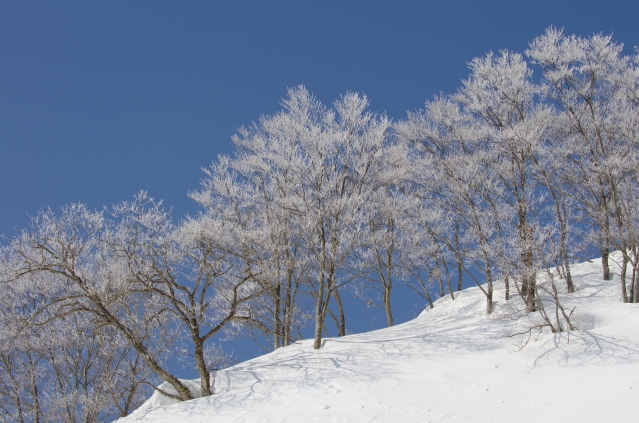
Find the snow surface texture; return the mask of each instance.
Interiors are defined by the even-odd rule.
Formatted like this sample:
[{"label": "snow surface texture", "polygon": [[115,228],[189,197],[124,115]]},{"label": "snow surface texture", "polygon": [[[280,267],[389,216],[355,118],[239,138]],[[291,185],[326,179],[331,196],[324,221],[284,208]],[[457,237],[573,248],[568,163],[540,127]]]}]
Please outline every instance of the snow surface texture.
[{"label": "snow surface texture", "polygon": [[[573,266],[576,293],[562,296],[564,305],[573,310],[578,331],[553,335],[547,328],[539,336],[535,330],[527,344],[528,335],[511,336],[530,327],[533,316],[515,321],[509,317],[515,300],[503,301],[503,286],[495,292],[495,313],[491,316],[484,315],[485,297],[478,288],[465,289],[453,302],[448,296],[436,302],[434,309],[425,311],[416,319],[391,328],[339,338],[324,339],[321,350],[312,350],[312,340],[306,340],[216,373],[213,396],[176,404],[156,393],[138,410],[120,422],[337,422],[442,422],[446,421],[493,422],[638,422],[635,404],[639,398],[639,304],[621,304],[618,274],[612,281],[602,281],[600,259]],[[193,381],[190,386],[195,391],[199,382]],[[556,280],[558,287],[565,282]]]}]

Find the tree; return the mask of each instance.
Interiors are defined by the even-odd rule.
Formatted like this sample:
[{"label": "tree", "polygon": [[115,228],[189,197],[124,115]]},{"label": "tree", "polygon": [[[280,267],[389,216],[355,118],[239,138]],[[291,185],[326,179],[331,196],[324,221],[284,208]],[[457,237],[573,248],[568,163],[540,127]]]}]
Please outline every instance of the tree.
[{"label": "tree", "polygon": [[[389,119],[364,112],[369,103],[365,97],[350,93],[334,103],[335,110],[328,110],[302,87],[289,90],[287,98],[283,101],[284,111],[270,117],[264,116],[249,129],[242,129],[234,140],[240,151],[236,169],[250,186],[249,191],[253,197],[246,206],[251,209],[259,209],[262,216],[269,216],[271,228],[278,226],[276,233],[286,234],[283,251],[294,254],[305,270],[299,274],[288,267],[289,274],[305,275],[309,292],[315,302],[315,348],[320,348],[326,316],[332,314],[328,307],[334,299],[337,306],[336,322],[340,336],[345,334],[345,318],[339,289],[353,277],[349,274],[356,251],[362,248],[367,202],[376,191],[383,189],[401,176],[400,162],[404,157],[399,146],[390,144],[387,134],[390,124]],[[196,197],[202,203],[207,205],[209,188],[215,186],[215,182],[207,182],[204,191]],[[266,227],[265,220],[260,220],[262,228]]]},{"label": "tree", "polygon": [[201,395],[212,395],[210,373],[206,363],[205,348],[207,341],[231,322],[248,319],[248,303],[262,294],[262,289],[257,285],[251,268],[246,268],[228,252],[232,245],[228,236],[230,229],[224,222],[211,216],[202,216],[197,219],[187,219],[175,227],[169,215],[161,209],[161,205],[142,192],[131,202],[123,202],[114,208],[114,214],[119,220],[118,230],[107,237],[108,246],[126,265],[131,272],[130,277],[137,290],[142,294],[155,299],[160,314],[167,314],[179,332],[193,349],[193,356],[200,379]]},{"label": "tree", "polygon": [[[415,230],[416,226],[411,225],[411,216],[410,208],[415,205],[411,194],[407,194],[401,184],[388,187],[375,193],[367,204],[369,222],[364,228],[364,246],[356,261],[353,273],[361,275],[360,279],[365,279],[370,283],[362,285],[362,292],[356,292],[359,296],[372,303],[366,291],[372,290],[381,294],[382,307],[385,311],[388,327],[393,326],[394,322],[392,310],[391,299],[394,284],[396,280],[409,279],[406,269],[402,269],[402,262],[412,270],[416,269],[410,266],[404,256],[417,246],[408,242],[410,236],[409,232]],[[424,292],[417,289],[418,294]]]},{"label": "tree", "polygon": [[628,122],[625,117],[632,109],[632,86],[637,84],[627,77],[631,59],[621,56],[622,45],[614,43],[610,36],[596,35],[586,38],[563,35],[562,31],[551,27],[544,34],[533,41],[526,53],[543,70],[542,94],[560,110],[564,133],[556,142],[565,146],[562,150],[571,152],[563,163],[568,170],[564,174],[570,182],[571,191],[597,226],[599,246],[602,256],[603,279],[610,280],[609,256],[613,235],[611,225],[626,226],[619,208],[619,183],[631,166],[636,146],[635,132],[620,122]]},{"label": "tree", "polygon": [[[184,385],[161,364],[166,345],[171,345],[175,336],[169,329],[168,317],[157,297],[141,295],[132,275],[135,271],[111,249],[106,238],[124,234],[105,218],[103,212],[89,212],[84,205],[76,204],[63,208],[61,215],[57,217],[50,209],[31,219],[31,230],[25,230],[11,241],[11,265],[9,282],[15,284],[33,284],[32,289],[40,295],[46,294],[45,300],[33,311],[31,319],[33,324],[77,313],[90,313],[100,325],[114,327],[157,375],[174,386],[182,399],[189,399],[193,396]],[[46,286],[38,286],[44,280],[48,281]]]},{"label": "tree", "polygon": [[242,128],[241,136],[233,137],[238,151],[233,159],[223,156],[208,169],[204,169],[208,177],[202,181],[202,189],[189,195],[206,209],[205,215],[223,220],[230,229],[228,233],[232,240],[228,245],[228,252],[247,269],[252,269],[253,276],[264,294],[252,301],[248,319],[242,321],[239,326],[256,330],[271,339],[269,343],[272,349],[287,345],[294,340],[300,338],[299,330],[307,314],[299,301],[308,279],[308,260],[302,245],[301,226],[296,214],[294,203],[298,189],[294,183],[291,162],[295,160],[285,148],[279,148],[256,135],[252,137]]},{"label": "tree", "polygon": [[[426,103],[426,111],[410,114],[406,121],[398,123],[395,127],[401,139],[413,146],[421,159],[418,197],[422,198],[424,210],[433,210],[433,216],[447,216],[444,220],[428,218],[424,223],[431,228],[427,232],[446,250],[453,253],[458,265],[464,266],[465,258],[479,266],[485,277],[486,288],[482,287],[478,280],[473,279],[486,296],[486,314],[492,313],[493,275],[496,261],[495,248],[499,219],[495,219],[495,213],[501,209],[497,205],[500,198],[500,186],[489,164],[487,149],[482,146],[485,127],[481,125],[452,98],[441,97]],[[441,266],[447,272],[449,262],[441,251]],[[466,272],[473,278],[472,272]],[[464,238],[459,238],[460,232]]]},{"label": "tree", "polygon": [[[0,395],[3,405],[0,411],[0,421],[84,422],[103,422],[127,415],[145,400],[152,380],[150,371],[136,353],[110,328],[95,326],[90,315],[85,313],[76,313],[63,317],[41,320],[37,325],[32,319],[35,310],[42,309],[39,303],[46,298],[32,287],[22,283],[20,286],[4,285],[3,295],[0,299],[0,325],[4,328],[0,332]],[[39,282],[38,289],[51,285],[51,279],[45,275]]]},{"label": "tree", "polygon": [[33,324],[79,313],[91,315],[94,327],[112,327],[158,376],[175,388],[179,400],[193,399],[193,393],[163,365],[165,355],[178,339],[185,338],[193,350],[194,361],[201,378],[201,395],[210,395],[210,373],[206,365],[205,342],[232,321],[247,318],[244,305],[261,293],[252,280],[252,271],[237,267],[230,259],[224,244],[226,227],[209,219],[188,219],[178,227],[174,225],[169,215],[161,209],[161,205],[142,192],[131,202],[123,202],[113,207],[111,219],[106,218],[103,212],[89,212],[82,204],[65,207],[60,217],[50,211],[44,212],[32,220],[32,228],[11,242],[12,257],[11,281],[16,284],[27,283],[47,275],[51,285],[37,289],[47,293],[46,298],[33,312]]}]

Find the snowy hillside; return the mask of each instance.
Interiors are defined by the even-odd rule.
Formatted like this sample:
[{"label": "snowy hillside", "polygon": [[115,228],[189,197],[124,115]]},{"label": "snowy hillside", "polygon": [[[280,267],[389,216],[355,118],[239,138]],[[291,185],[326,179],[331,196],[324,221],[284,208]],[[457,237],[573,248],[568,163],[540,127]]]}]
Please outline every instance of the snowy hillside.
[{"label": "snowy hillside", "polygon": [[530,318],[515,321],[508,317],[512,312],[500,289],[495,292],[495,313],[489,317],[484,315],[485,298],[478,288],[462,291],[457,299],[443,298],[413,321],[387,329],[339,338],[326,339],[321,350],[313,350],[311,339],[219,372],[214,383],[215,395],[183,403],[160,406],[163,402],[156,394],[142,407],[122,422],[358,422],[441,422],[445,421],[494,422],[637,422],[635,403],[639,397],[639,304],[621,304],[618,274],[612,281],[601,282],[600,260],[576,265],[573,270],[577,292],[562,296],[564,305],[573,310],[578,331],[553,335],[546,329],[539,337],[535,330],[527,345],[521,349],[529,335],[512,335],[530,327]]}]

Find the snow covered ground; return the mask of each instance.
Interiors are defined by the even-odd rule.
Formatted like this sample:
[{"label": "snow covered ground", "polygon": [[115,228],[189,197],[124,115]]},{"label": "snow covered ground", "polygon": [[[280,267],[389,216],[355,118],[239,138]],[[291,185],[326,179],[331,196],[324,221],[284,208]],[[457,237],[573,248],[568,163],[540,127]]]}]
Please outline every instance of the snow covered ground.
[{"label": "snow covered ground", "polygon": [[511,320],[511,302],[504,301],[501,284],[495,292],[495,313],[488,317],[484,314],[485,297],[478,288],[465,289],[453,302],[448,296],[436,302],[434,309],[425,311],[417,319],[391,328],[339,338],[326,339],[321,350],[313,350],[310,339],[219,372],[214,381],[215,396],[169,405],[156,394],[139,409],[121,422],[345,422],[442,422],[446,421],[493,422],[639,422],[636,405],[639,398],[639,304],[621,304],[618,274],[612,281],[601,282],[600,259],[574,266],[573,271],[577,293],[562,295],[563,305],[573,309],[578,331],[553,335],[547,328],[539,337],[536,331],[522,349],[528,335],[510,336],[530,326],[530,319]]}]

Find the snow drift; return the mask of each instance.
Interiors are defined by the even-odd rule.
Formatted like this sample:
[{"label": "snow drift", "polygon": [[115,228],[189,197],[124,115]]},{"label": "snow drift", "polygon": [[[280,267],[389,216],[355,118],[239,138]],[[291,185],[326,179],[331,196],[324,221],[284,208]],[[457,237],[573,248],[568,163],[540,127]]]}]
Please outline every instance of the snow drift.
[{"label": "snow drift", "polygon": [[[177,403],[157,393],[135,412],[120,422],[346,422],[438,422],[450,420],[476,422],[602,422],[636,422],[635,406],[639,389],[639,304],[621,304],[618,275],[610,281],[601,281],[600,261],[593,261],[574,266],[573,273],[577,292],[561,295],[565,307],[573,309],[576,331],[552,334],[547,330],[520,334],[535,324],[535,315],[515,320],[513,310],[517,300],[504,301],[500,287],[495,292],[495,313],[489,316],[484,315],[485,297],[478,288],[465,289],[455,300],[441,298],[432,310],[426,310],[416,319],[391,328],[339,338],[324,339],[321,350],[313,350],[310,339],[218,372],[214,377],[214,396]],[[199,384],[193,381],[192,388],[197,389]]]}]

